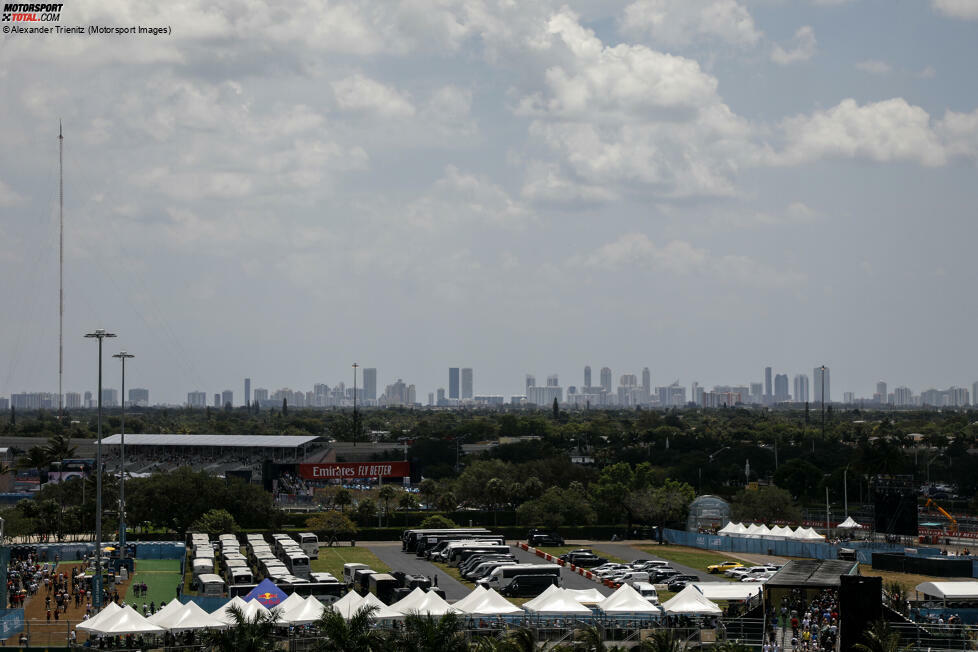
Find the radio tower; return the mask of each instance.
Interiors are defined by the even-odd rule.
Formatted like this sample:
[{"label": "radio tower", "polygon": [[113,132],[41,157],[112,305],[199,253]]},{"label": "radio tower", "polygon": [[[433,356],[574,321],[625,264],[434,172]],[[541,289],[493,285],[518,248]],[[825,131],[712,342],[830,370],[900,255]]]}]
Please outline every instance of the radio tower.
[{"label": "radio tower", "polygon": [[63,296],[63,198],[63,137],[61,121],[59,120],[59,220],[60,227],[59,232],[59,388],[59,420],[63,423],[64,414],[63,401],[63,311],[64,307]]}]

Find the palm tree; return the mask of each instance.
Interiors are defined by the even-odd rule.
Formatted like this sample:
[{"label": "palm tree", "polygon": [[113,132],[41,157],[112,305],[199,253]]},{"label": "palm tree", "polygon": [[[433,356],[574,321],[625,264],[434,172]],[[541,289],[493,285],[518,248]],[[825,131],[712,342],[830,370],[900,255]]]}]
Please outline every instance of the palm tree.
[{"label": "palm tree", "polygon": [[75,457],[76,453],[76,447],[72,446],[69,437],[62,433],[57,433],[49,438],[46,448],[51,460],[58,461]]},{"label": "palm tree", "polygon": [[456,614],[450,613],[438,618],[428,615],[412,614],[407,616],[405,620],[405,631],[399,642],[402,649],[406,652],[465,652],[469,649],[462,628],[462,622]]},{"label": "palm tree", "polygon": [[211,630],[205,637],[205,645],[210,649],[219,652],[262,652],[276,649],[273,637],[276,622],[280,619],[281,612],[278,608],[267,613],[257,612],[250,621],[236,604],[227,611],[233,621],[232,626],[223,630]]},{"label": "palm tree", "polygon": [[389,524],[390,503],[397,495],[397,490],[391,485],[383,485],[378,492],[378,497],[384,502],[384,514],[386,522]]},{"label": "palm tree", "polygon": [[352,497],[349,491],[341,488],[336,493],[334,497],[334,504],[340,507],[341,513],[345,513],[345,507],[352,503]]},{"label": "palm tree", "polygon": [[908,645],[901,648],[899,633],[894,630],[883,620],[873,622],[870,626],[863,634],[863,642],[854,644],[852,648],[858,652],[901,652],[911,649],[912,645]]},{"label": "palm tree", "polygon": [[667,629],[661,629],[654,632],[651,637],[642,642],[638,649],[642,652],[683,652],[686,648],[685,642],[675,634],[673,630]]},{"label": "palm tree", "polygon": [[401,494],[398,500],[398,506],[401,510],[404,517],[404,525],[407,526],[407,512],[417,508],[417,501],[412,493],[406,491]]},{"label": "palm tree", "polygon": [[357,611],[348,622],[340,612],[329,609],[325,610],[315,625],[324,638],[319,641],[318,649],[323,651],[348,652],[370,652],[387,647],[386,637],[373,627],[373,614],[377,610],[377,606],[365,606]]}]

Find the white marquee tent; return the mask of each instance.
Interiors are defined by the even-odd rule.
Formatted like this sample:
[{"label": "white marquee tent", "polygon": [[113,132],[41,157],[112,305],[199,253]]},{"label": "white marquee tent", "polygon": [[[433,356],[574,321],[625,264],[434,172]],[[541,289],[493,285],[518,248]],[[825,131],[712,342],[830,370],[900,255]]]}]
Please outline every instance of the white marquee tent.
[{"label": "white marquee tent", "polygon": [[172,600],[153,614],[147,617],[148,622],[159,626],[164,627],[163,623],[168,616],[176,612],[182,611],[184,605],[178,600]]},{"label": "white marquee tent", "polygon": [[488,589],[481,585],[476,585],[475,589],[463,598],[455,602],[452,606],[461,611],[467,613],[475,613],[470,609],[480,603]]},{"label": "white marquee tent", "polygon": [[596,604],[604,600],[606,596],[605,596],[598,590],[593,588],[591,589],[564,589],[565,593],[579,602],[583,604]]},{"label": "white marquee tent", "polygon": [[536,598],[524,604],[523,608],[528,612],[540,615],[562,615],[567,616],[588,615],[592,613],[590,609],[582,604],[574,597],[561,588],[552,586],[555,591],[545,592]]},{"label": "white marquee tent", "polygon": [[850,515],[841,523],[837,527],[840,529],[862,529],[864,526],[855,521]]},{"label": "white marquee tent", "polygon": [[759,595],[762,589],[762,585],[758,583],[728,582],[705,582],[692,584],[704,597],[711,601],[726,600],[743,601]]},{"label": "white marquee tent", "polygon": [[[193,601],[181,605],[178,601],[174,600],[155,615],[163,613],[163,617],[151,623],[170,631],[181,631],[203,629],[212,629],[227,628],[227,624],[215,616],[208,613]],[[172,604],[178,605],[176,609],[166,610]]]},{"label": "white marquee tent", "polygon": [[276,607],[281,610],[283,614],[287,613],[298,605],[305,603],[305,598],[296,593],[292,593],[284,600],[279,603]]},{"label": "white marquee tent", "polygon": [[637,591],[627,584],[623,584],[612,595],[607,597],[596,605],[599,610],[607,614],[618,615],[628,614],[641,615],[661,615],[662,608],[651,603],[640,595]]},{"label": "white marquee tent", "polygon": [[310,595],[300,603],[292,605],[288,610],[283,613],[281,620],[292,625],[307,624],[317,621],[321,616],[325,610],[324,605],[313,596]]},{"label": "white marquee tent", "polygon": [[[524,610],[511,603],[493,589],[483,591],[480,595],[480,600],[476,603],[469,605],[467,610],[470,614],[482,616],[501,616],[522,614]],[[455,604],[456,608],[458,608],[458,603]]]},{"label": "white marquee tent", "polygon": [[101,622],[107,619],[122,609],[115,602],[109,602],[98,614],[80,623],[76,627],[76,629],[87,630],[85,631],[91,630]]},{"label": "white marquee tent", "polygon": [[405,615],[414,613],[438,616],[458,612],[435,592],[425,591],[418,587],[409,594],[391,606],[393,610]]},{"label": "white marquee tent", "polygon": [[954,582],[926,582],[919,584],[915,587],[917,591],[928,596],[939,598],[945,600],[978,600],[978,581],[958,581]]},{"label": "white marquee tent", "polygon": [[709,600],[692,585],[687,585],[683,590],[661,605],[666,613],[676,615],[697,615],[720,616],[722,612],[718,605]]},{"label": "white marquee tent", "polygon": [[130,606],[126,605],[92,627],[87,629],[91,634],[112,636],[132,634],[159,634],[165,631],[162,627],[154,625]]}]

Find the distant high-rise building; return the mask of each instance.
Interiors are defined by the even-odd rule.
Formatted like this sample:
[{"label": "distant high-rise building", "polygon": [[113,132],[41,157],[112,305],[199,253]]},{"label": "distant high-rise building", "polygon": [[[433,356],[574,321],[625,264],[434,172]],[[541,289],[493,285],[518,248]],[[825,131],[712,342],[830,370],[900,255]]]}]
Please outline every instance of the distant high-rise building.
[{"label": "distant high-rise building", "polygon": [[102,388],[102,401],[103,407],[119,407],[119,397],[118,390],[110,388]]},{"label": "distant high-rise building", "polygon": [[90,408],[94,407],[93,397],[92,396],[92,392],[86,391],[84,394],[84,408]]},{"label": "distant high-rise building", "polygon": [[790,400],[788,376],[785,374],[776,374],[774,380],[774,401],[777,403],[786,402]]},{"label": "distant high-rise building", "polygon": [[437,396],[436,405],[441,406],[446,405],[446,393],[444,388],[437,388]]},{"label": "distant high-rise building", "polygon": [[64,404],[66,409],[76,409],[82,407],[82,398],[80,393],[70,392],[66,392],[65,397]]},{"label": "distant high-rise building", "polygon": [[[855,404],[855,399],[853,392],[844,392],[843,397],[843,402],[848,405]],[[827,390],[825,394],[828,394]]]},{"label": "distant high-rise building", "polygon": [[698,405],[703,405],[703,397],[704,391],[697,381],[691,384],[690,400]]},{"label": "distant high-rise building", "polygon": [[264,405],[269,399],[269,391],[264,388],[255,388],[254,393],[253,402],[260,407]]},{"label": "distant high-rise building", "polygon": [[830,371],[828,367],[819,367],[815,367],[813,371],[812,387],[814,395],[814,402],[823,402],[822,392],[823,386],[823,368],[824,368],[824,389],[825,393],[824,402],[828,403],[831,402],[830,379]]},{"label": "distant high-rise building", "polygon": [[461,368],[461,399],[473,399],[473,368]]},{"label": "distant high-rise building", "polygon": [[213,396],[213,407],[216,408],[220,408],[221,406],[221,394],[216,392]]},{"label": "distant high-rise building", "polygon": [[878,404],[883,405],[887,404],[888,400],[887,389],[887,383],[883,381],[879,381],[876,385],[876,391],[874,394],[874,399]]},{"label": "distant high-rise building", "polygon": [[244,406],[251,406],[251,378],[244,378]]},{"label": "distant high-rise building", "polygon": [[756,404],[763,404],[763,383],[757,382],[759,383],[750,383],[750,402]]},{"label": "distant high-rise building", "polygon": [[9,399],[4,397],[0,397],[0,411],[6,411],[10,409],[10,403]]},{"label": "distant high-rise building", "polygon": [[546,386],[551,387],[559,387],[559,379],[557,374],[552,374],[547,376]]},{"label": "distant high-rise building", "polygon": [[603,367],[600,371],[600,383],[602,388],[606,393],[610,394],[612,390],[612,370],[608,367]]},{"label": "distant high-rise building", "polygon": [[187,394],[187,406],[190,408],[202,408],[206,407],[206,393],[201,391],[192,391]]},{"label": "distant high-rise building", "polygon": [[428,405],[432,407],[435,403],[435,396],[434,392],[429,392],[428,397]]},{"label": "distant high-rise building", "polygon": [[647,392],[651,392],[651,377],[650,370],[647,366],[642,371],[642,386]]},{"label": "distant high-rise building", "polygon": [[973,383],[971,396],[972,400],[972,406],[978,405],[978,381]]},{"label": "distant high-rise building", "polygon": [[673,384],[667,387],[657,387],[660,407],[681,407],[685,405],[686,401],[685,395],[686,391],[684,387],[680,386],[678,382],[674,382]]},{"label": "distant high-rise building", "polygon": [[449,399],[459,399],[460,381],[460,369],[456,367],[449,368]]},{"label": "distant high-rise building", "polygon": [[363,368],[363,381],[364,397],[366,400],[375,401],[377,398],[377,368]]},{"label": "distant high-rise building", "polygon": [[765,368],[765,402],[769,402],[773,399],[772,378],[772,368],[769,366]]},{"label": "distant high-rise building", "polygon": [[585,366],[584,371],[584,387],[588,388],[591,387],[591,366]]},{"label": "distant high-rise building", "polygon": [[549,380],[557,376],[549,376],[547,385],[542,387],[533,386],[529,388],[526,399],[528,403],[534,404],[543,407],[550,407],[555,399],[560,403],[563,402],[563,389],[558,385],[553,385],[549,384]]},{"label": "distant high-rise building", "polygon": [[805,403],[809,402],[810,390],[809,379],[807,375],[803,374],[799,374],[794,377],[794,402]]},{"label": "distant high-rise building", "polygon": [[525,387],[527,395],[529,395],[529,389],[535,386],[535,376],[531,374],[526,374],[525,379]]},{"label": "distant high-rise building", "polygon": [[221,406],[219,407],[232,406],[233,408],[233,391],[229,389],[223,391],[221,395]]},{"label": "distant high-rise building", "polygon": [[149,390],[144,388],[133,388],[128,391],[128,405],[135,407],[147,407],[149,404]]},{"label": "distant high-rise building", "polygon": [[911,389],[907,387],[898,387],[894,389],[893,396],[894,397],[893,404],[896,406],[911,406],[913,403],[913,397]]}]

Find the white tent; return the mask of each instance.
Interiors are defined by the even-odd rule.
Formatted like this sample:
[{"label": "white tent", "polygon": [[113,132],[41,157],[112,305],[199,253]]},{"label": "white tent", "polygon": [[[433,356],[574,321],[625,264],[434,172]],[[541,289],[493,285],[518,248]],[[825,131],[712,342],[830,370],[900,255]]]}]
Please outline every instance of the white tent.
[{"label": "white tent", "polygon": [[531,608],[546,601],[550,596],[561,593],[562,589],[556,585],[551,584],[541,593],[537,597],[527,601],[523,606],[524,609]]},{"label": "white tent", "polygon": [[856,521],[850,516],[837,526],[840,529],[860,529],[864,527]]},{"label": "white tent", "polygon": [[76,629],[86,630],[90,630],[101,622],[107,619],[122,609],[115,602],[109,602],[98,614],[80,623],[76,627]]},{"label": "white tent", "polygon": [[786,538],[790,536],[790,528],[785,527],[776,525],[772,528],[771,528],[769,536],[772,537],[782,538]]},{"label": "white tent", "polygon": [[480,603],[487,591],[483,585],[476,585],[475,589],[463,598],[452,604],[452,606],[463,612],[470,613],[475,613],[471,608]]},{"label": "white tent", "polygon": [[693,583],[693,585],[704,597],[711,601],[724,600],[746,600],[759,594],[762,589],[762,585],[758,583],[728,582],[705,582],[701,583]]},{"label": "white tent", "polygon": [[739,532],[736,524],[732,521],[727,523],[724,527],[718,530],[717,534],[722,535],[731,535]]},{"label": "white tent", "polygon": [[682,615],[721,615],[722,611],[719,606],[709,600],[692,585],[687,585],[684,589],[666,602],[661,605],[666,613]]},{"label": "white tent", "polygon": [[807,532],[803,527],[799,526],[798,528],[791,533],[790,538],[799,541],[807,539]]},{"label": "white tent", "polygon": [[284,615],[297,606],[306,602],[305,598],[296,593],[292,593],[284,600],[275,606],[281,610]]},{"label": "white tent", "polygon": [[245,618],[250,621],[255,618],[256,614],[261,613],[267,615],[270,611],[268,608],[261,604],[258,600],[253,598],[253,599],[247,602],[243,610]]},{"label": "white tent", "polygon": [[127,605],[92,627],[88,627],[88,631],[93,634],[111,636],[133,634],[159,634],[165,631],[162,627],[154,625],[128,605]]},{"label": "white tent", "polygon": [[436,593],[429,591],[425,591],[418,587],[401,600],[390,606],[394,610],[404,615],[415,613],[439,616],[458,611],[451,606]]},{"label": "white tent", "polygon": [[804,535],[804,539],[801,540],[810,541],[822,541],[826,538],[824,536],[817,533],[813,528],[800,529]]},{"label": "white tent", "polygon": [[290,624],[308,624],[319,620],[325,609],[322,603],[314,597],[310,595],[306,599],[302,600],[297,604],[294,603],[291,608],[283,613],[281,620]]},{"label": "white tent", "polygon": [[596,604],[604,600],[605,596],[598,590],[593,588],[591,589],[564,589],[564,593],[583,604]]},{"label": "white tent", "polygon": [[942,599],[965,600],[973,600],[978,599],[978,581],[956,581],[954,582],[926,582],[919,584],[915,587],[917,591],[926,595]]},{"label": "white tent", "polygon": [[[547,596],[542,595],[522,605],[526,611],[537,614],[558,615],[588,615],[592,613],[590,609],[582,604],[563,589],[558,588]],[[545,599],[540,600],[541,596]]]},{"label": "white tent", "polygon": [[654,605],[640,595],[637,591],[627,584],[623,584],[619,589],[596,605],[599,610],[608,614],[632,614],[661,615],[662,609],[658,605]]},{"label": "white tent", "polygon": [[339,613],[347,620],[351,619],[363,605],[363,598],[355,590],[350,590],[347,594],[331,604],[330,608]]},{"label": "white tent", "polygon": [[[181,605],[175,600],[170,603],[180,605],[177,609],[165,611],[163,618],[152,623],[170,631],[177,631],[226,628],[227,624],[215,616],[208,613],[193,601]],[[156,614],[164,613],[165,608]]]},{"label": "white tent", "polygon": [[363,599],[363,605],[376,607],[375,611],[372,613],[372,617],[379,620],[403,619],[404,615],[385,604],[373,593],[368,593]]},{"label": "white tent", "polygon": [[165,628],[164,622],[169,615],[183,610],[184,605],[177,600],[172,600],[153,614],[147,617],[148,622]]},{"label": "white tent", "polygon": [[511,615],[522,614],[524,611],[507,600],[493,589],[489,589],[482,593],[480,602],[470,606],[469,613],[476,615],[489,616]]},{"label": "white tent", "polygon": [[748,528],[741,523],[733,524],[733,529],[728,533],[732,536],[742,537],[746,535]]},{"label": "white tent", "polygon": [[211,614],[223,622],[230,624],[234,622],[229,613],[232,606],[236,606],[243,611],[246,608],[247,604],[240,596],[235,596],[221,607],[216,610]]}]

